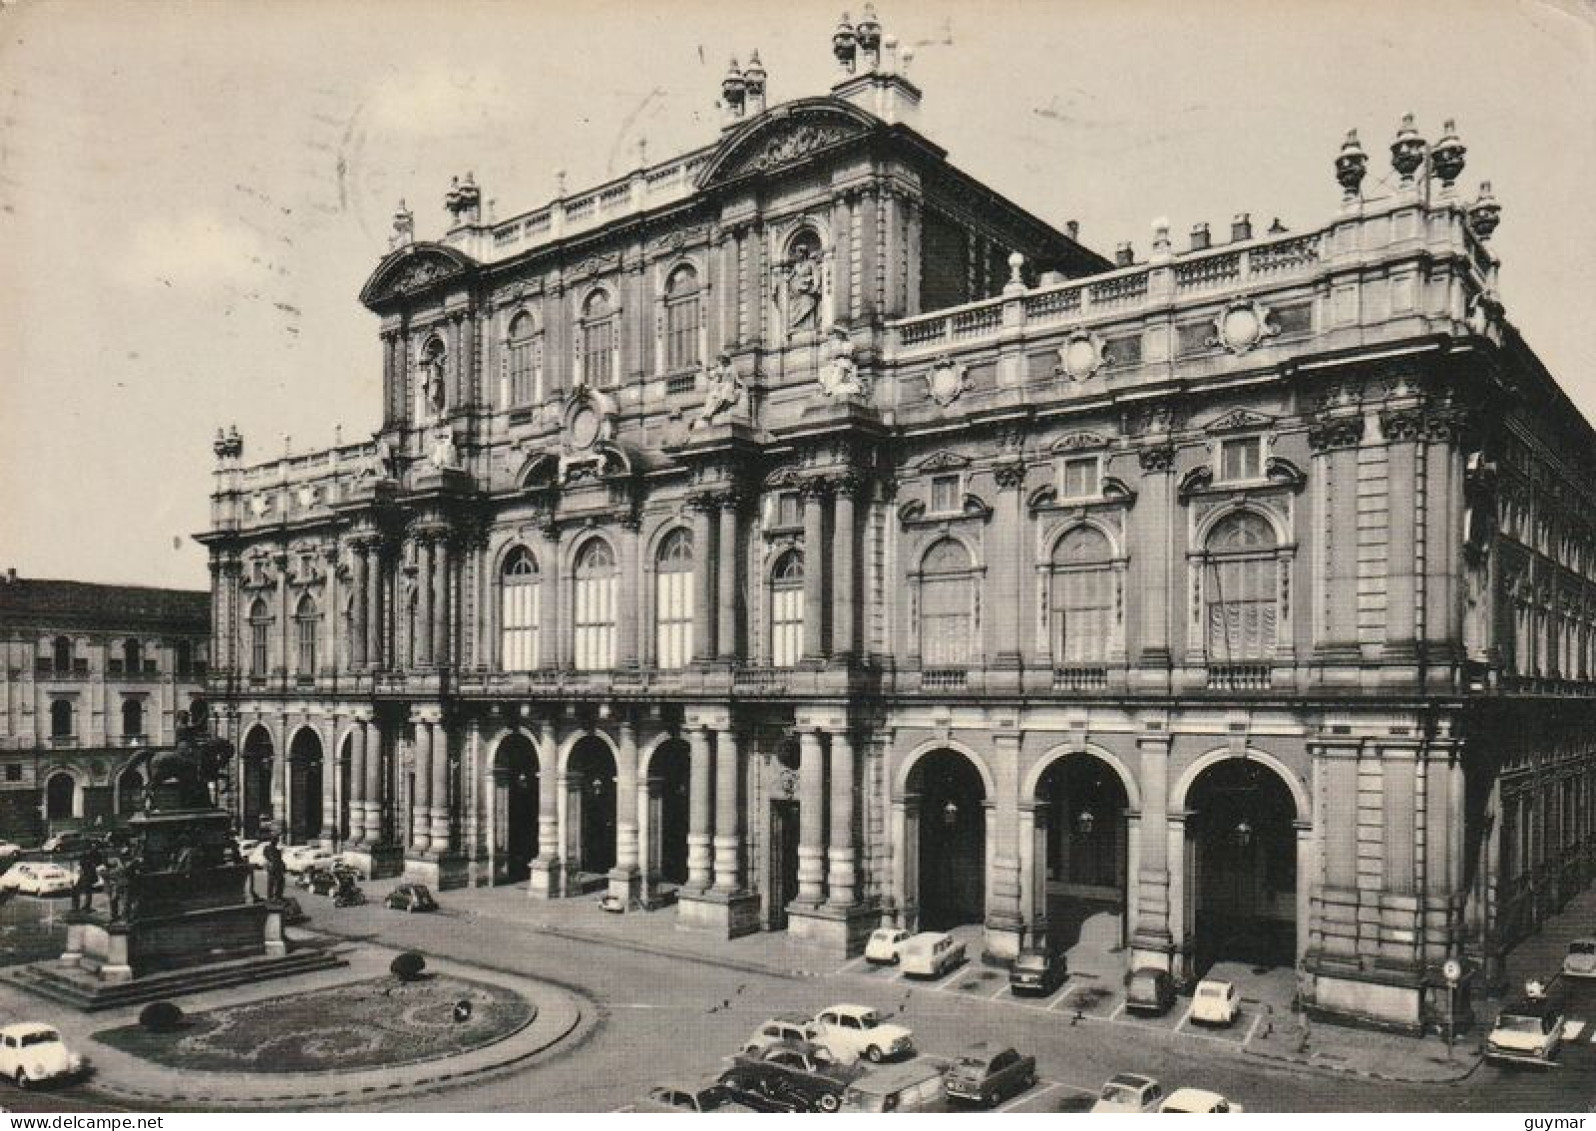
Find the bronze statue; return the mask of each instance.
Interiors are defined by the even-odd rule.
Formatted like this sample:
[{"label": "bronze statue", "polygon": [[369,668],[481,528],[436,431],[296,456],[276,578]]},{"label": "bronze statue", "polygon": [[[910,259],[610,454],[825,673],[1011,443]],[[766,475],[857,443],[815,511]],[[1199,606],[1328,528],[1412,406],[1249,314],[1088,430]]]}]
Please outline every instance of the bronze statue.
[{"label": "bronze statue", "polygon": [[129,770],[142,765],[147,783],[144,794],[144,809],[150,809],[157,785],[171,782],[178,786],[177,809],[207,809],[212,807],[211,783],[221,777],[233,753],[233,746],[224,739],[201,735],[188,724],[186,715],[179,715],[177,743],[171,750],[150,749],[140,752],[129,763]]}]

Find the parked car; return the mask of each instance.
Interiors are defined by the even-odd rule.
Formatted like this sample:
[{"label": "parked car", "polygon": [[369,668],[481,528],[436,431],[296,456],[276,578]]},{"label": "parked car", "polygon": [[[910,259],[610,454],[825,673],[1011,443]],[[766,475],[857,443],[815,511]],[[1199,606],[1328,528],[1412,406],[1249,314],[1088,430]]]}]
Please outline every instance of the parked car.
[{"label": "parked car", "polygon": [[282,850],[285,870],[291,874],[298,874],[311,867],[329,868],[340,860],[338,856],[325,847],[317,844],[293,845]]},{"label": "parked car", "polygon": [[966,948],[964,943],[943,932],[922,932],[903,942],[899,949],[901,970],[907,975],[930,977],[940,977],[966,960]]},{"label": "parked car", "polygon": [[39,896],[45,896],[68,893],[73,889],[75,878],[70,871],[59,865],[45,862],[23,861],[12,866],[0,878],[0,889]]},{"label": "parked car", "polygon": [[1154,1112],[1163,1096],[1162,1086],[1152,1078],[1132,1073],[1119,1073],[1105,1083],[1090,1113],[1139,1113]]},{"label": "parked car", "polygon": [[1016,995],[1032,994],[1046,996],[1057,990],[1067,979],[1067,960],[1065,954],[1036,950],[1026,950],[1017,956],[1010,970],[1009,981],[1011,992]]},{"label": "parked car", "polygon": [[865,949],[864,956],[869,963],[895,965],[899,960],[899,945],[911,937],[911,933],[901,928],[881,928],[872,932]]},{"label": "parked car", "polygon": [[770,1046],[757,1054],[737,1056],[735,1065],[720,1077],[721,1082],[775,1099],[789,1102],[805,1110],[816,1110],[829,1113],[839,1110],[843,1093],[863,1073],[858,1067],[842,1064],[822,1046],[807,1043]]},{"label": "parked car", "polygon": [[1012,1047],[977,1044],[965,1052],[946,1073],[946,1089],[949,1098],[973,1102],[987,1108],[1025,1091],[1036,1083],[1036,1061],[1034,1056],[1020,1054]]},{"label": "parked car", "polygon": [[331,866],[313,865],[300,872],[294,881],[296,885],[318,895],[332,896],[339,888],[342,881],[357,882],[363,878],[359,870],[348,866],[337,860]]},{"label": "parked car", "polygon": [[767,1109],[745,1102],[745,1094],[717,1080],[691,1086],[664,1084],[651,1087],[646,1096],[635,1104],[631,1110],[639,1112],[666,1113],[670,1112],[717,1113],[749,1113],[762,1111]]},{"label": "parked car", "polygon": [[1571,977],[1588,978],[1596,977],[1596,938],[1580,938],[1569,942],[1562,969],[1564,974]]},{"label": "parked car", "polygon": [[425,885],[417,883],[405,883],[399,885],[387,894],[384,902],[387,908],[409,912],[429,912],[436,911],[438,906],[429,888]]},{"label": "parked car", "polygon": [[0,842],[0,862],[15,860],[21,854],[22,850],[21,846],[10,842]]},{"label": "parked car", "polygon": [[843,1094],[841,1110],[846,1113],[895,1113],[938,1112],[947,1110],[947,1090],[942,1063],[926,1058],[916,1059],[870,1071],[853,1082]]},{"label": "parked car", "polygon": [[912,1031],[904,1026],[883,1021],[872,1007],[850,1004],[838,1004],[821,1011],[813,1020],[813,1042],[825,1046],[836,1059],[850,1062],[862,1057],[874,1063],[901,1056],[913,1055],[914,1047]]},{"label": "parked car", "polygon": [[801,1014],[787,1013],[777,1015],[759,1026],[743,1045],[743,1052],[756,1055],[764,1049],[783,1043],[803,1043],[814,1039],[816,1029],[812,1019]]},{"label": "parked car", "polygon": [[67,831],[53,835],[45,840],[41,846],[41,850],[53,855],[74,854],[86,851],[92,840],[87,834],[80,831]]},{"label": "parked car", "polygon": [[1244,1109],[1241,1104],[1228,1101],[1222,1096],[1214,1092],[1195,1088],[1180,1088],[1169,1095],[1158,1108],[1159,1113],[1189,1113],[1204,1114],[1227,1113],[1243,1113]]},{"label": "parked car", "polygon": [[39,1023],[19,1023],[0,1028],[0,1074],[24,1089],[47,1081],[78,1075],[84,1068],[83,1058],[69,1049],[62,1041],[59,1033],[55,1028]]},{"label": "parked car", "polygon": [[1234,984],[1219,979],[1207,979],[1198,983],[1194,993],[1190,1015],[1192,1022],[1223,1026],[1228,1026],[1234,1023],[1240,1011],[1240,996]]},{"label": "parked car", "polygon": [[1564,1017],[1561,1001],[1555,997],[1524,997],[1506,1005],[1500,1010],[1488,1035],[1485,1054],[1487,1061],[1495,1063],[1523,1063],[1545,1065],[1551,1064],[1561,1048]]},{"label": "parked car", "polygon": [[1128,978],[1125,1007],[1128,1012],[1151,1015],[1163,1015],[1173,1006],[1176,995],[1172,978],[1168,971],[1151,967],[1143,967],[1135,970]]}]

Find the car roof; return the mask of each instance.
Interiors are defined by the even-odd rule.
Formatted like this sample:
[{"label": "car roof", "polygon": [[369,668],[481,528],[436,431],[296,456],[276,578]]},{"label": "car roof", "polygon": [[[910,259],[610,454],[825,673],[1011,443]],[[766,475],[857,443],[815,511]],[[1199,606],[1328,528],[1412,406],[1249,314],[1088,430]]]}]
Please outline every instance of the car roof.
[{"label": "car roof", "polygon": [[784,1012],[772,1016],[766,1023],[779,1023],[806,1024],[813,1019],[807,1015],[795,1012]]},{"label": "car roof", "polygon": [[1108,1079],[1107,1084],[1116,1084],[1140,1089],[1150,1085],[1157,1085],[1157,1080],[1143,1075],[1132,1073],[1119,1073]]},{"label": "car roof", "polygon": [[1218,1093],[1198,1088],[1182,1087],[1169,1095],[1165,1101],[1165,1106],[1180,1104],[1211,1106],[1221,1102],[1226,1102],[1223,1096]]},{"label": "car roof", "polygon": [[1233,988],[1233,983],[1223,979],[1204,979],[1198,983],[1199,988],[1207,986],[1214,986],[1228,988]]},{"label": "car roof", "polygon": [[839,1003],[824,1008],[820,1012],[876,1012],[875,1007],[853,1003]]},{"label": "car roof", "polygon": [[18,1037],[44,1032],[59,1033],[55,1026],[37,1022],[25,1022],[10,1025],[0,1028],[0,1035]]}]

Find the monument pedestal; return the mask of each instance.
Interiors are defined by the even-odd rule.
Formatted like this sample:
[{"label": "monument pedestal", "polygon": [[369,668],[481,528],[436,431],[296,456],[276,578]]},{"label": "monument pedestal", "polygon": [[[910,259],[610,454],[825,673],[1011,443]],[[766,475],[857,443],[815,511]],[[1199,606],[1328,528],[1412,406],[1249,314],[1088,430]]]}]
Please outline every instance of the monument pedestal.
[{"label": "monument pedestal", "polygon": [[761,898],[756,892],[726,892],[709,889],[679,894],[676,927],[680,930],[703,932],[719,938],[730,939],[756,933],[760,930]]}]

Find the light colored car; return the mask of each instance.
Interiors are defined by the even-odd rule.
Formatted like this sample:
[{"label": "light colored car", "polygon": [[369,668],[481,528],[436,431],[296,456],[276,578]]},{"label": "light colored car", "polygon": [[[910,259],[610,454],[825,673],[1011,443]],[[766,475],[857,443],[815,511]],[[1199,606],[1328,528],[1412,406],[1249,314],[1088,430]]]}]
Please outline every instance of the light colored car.
[{"label": "light colored car", "polygon": [[853,1004],[838,1004],[821,1011],[814,1018],[814,1042],[823,1046],[837,1059],[848,1062],[863,1058],[873,1063],[914,1053],[913,1031],[901,1025],[883,1021],[872,1007]]},{"label": "light colored car", "polygon": [[814,1039],[816,1029],[810,1018],[799,1014],[780,1014],[759,1026],[743,1045],[743,1051],[751,1055],[778,1044],[787,1043],[804,1043]]},{"label": "light colored car", "polygon": [[308,844],[292,846],[283,850],[283,858],[286,871],[291,874],[299,874],[312,867],[330,868],[339,861],[338,855],[321,845]]},{"label": "light colored car", "polygon": [[678,1112],[705,1113],[752,1113],[758,1110],[741,1101],[728,1086],[718,1081],[711,1081],[693,1086],[671,1084],[651,1086],[646,1096],[629,1109],[633,1111],[661,1113]]},{"label": "light colored car", "polygon": [[20,1023],[0,1028],[0,1075],[24,1088],[50,1080],[73,1076],[82,1071],[84,1064],[83,1058],[67,1048],[56,1029],[40,1023]]},{"label": "light colored car", "polygon": [[1234,1023],[1240,1011],[1240,996],[1234,984],[1219,979],[1207,979],[1198,983],[1193,996],[1190,1018],[1193,1022],[1213,1025],[1228,1026]]},{"label": "light colored car", "polygon": [[1180,1088],[1169,1095],[1158,1108],[1159,1113],[1194,1113],[1199,1114],[1244,1113],[1244,1107],[1238,1103],[1230,1102],[1217,1093],[1197,1088]]},{"label": "light colored car", "polygon": [[966,948],[964,943],[943,932],[922,932],[903,942],[899,947],[900,965],[904,974],[928,977],[940,977],[966,960]]},{"label": "light colored car", "polygon": [[18,857],[23,850],[21,846],[10,842],[0,842],[0,861],[12,860]]},{"label": "light colored car", "polygon": [[899,960],[899,945],[911,937],[910,931],[899,928],[880,928],[871,933],[863,955],[867,961],[876,964],[897,964]]},{"label": "light colored car", "polygon": [[20,893],[43,896],[67,893],[74,887],[74,878],[71,872],[61,866],[49,863],[26,861],[15,864],[0,879],[0,888]]},{"label": "light colored car", "polygon": [[1584,978],[1596,978],[1596,938],[1580,938],[1569,942],[1562,969],[1565,976]]},{"label": "light colored car", "polygon": [[1485,1058],[1492,1063],[1516,1063],[1536,1065],[1550,1065],[1561,1050],[1564,1015],[1560,1001],[1542,996],[1535,996],[1508,1003],[1502,1007],[1487,1038]]},{"label": "light colored car", "polygon": [[1091,1109],[1091,1113],[1119,1113],[1130,1114],[1156,1111],[1163,1096],[1162,1086],[1154,1079],[1134,1073],[1119,1073],[1106,1082],[1097,1100]]}]

